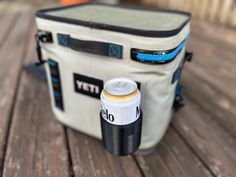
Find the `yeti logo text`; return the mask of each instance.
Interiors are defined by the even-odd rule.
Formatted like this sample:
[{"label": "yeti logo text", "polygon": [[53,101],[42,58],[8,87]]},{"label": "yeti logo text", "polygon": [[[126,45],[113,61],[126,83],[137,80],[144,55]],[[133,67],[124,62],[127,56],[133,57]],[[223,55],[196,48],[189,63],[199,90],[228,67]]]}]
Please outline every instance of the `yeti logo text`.
[{"label": "yeti logo text", "polygon": [[75,73],[72,75],[74,76],[73,81],[74,79],[74,88],[75,92],[92,97],[99,99],[100,98],[100,94],[103,88],[103,81],[99,79],[94,78],[79,74]]},{"label": "yeti logo text", "polygon": [[77,85],[79,89],[82,89],[88,92],[99,94],[99,87],[95,85],[86,83],[81,81],[77,81]]}]

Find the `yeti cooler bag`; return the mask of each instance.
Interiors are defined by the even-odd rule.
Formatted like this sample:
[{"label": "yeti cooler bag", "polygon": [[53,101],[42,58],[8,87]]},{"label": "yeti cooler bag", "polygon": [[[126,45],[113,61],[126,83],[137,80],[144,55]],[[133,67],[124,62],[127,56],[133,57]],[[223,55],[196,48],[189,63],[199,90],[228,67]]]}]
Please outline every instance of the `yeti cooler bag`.
[{"label": "yeti cooler bag", "polygon": [[153,9],[119,5],[117,6],[93,3],[87,3],[65,7],[40,10],[36,12],[36,19],[38,30],[36,35],[37,43],[37,49],[39,60],[38,64],[44,64],[46,68],[53,111],[57,120],[62,123],[79,131],[100,139],[101,139],[101,129],[99,113],[101,109],[100,94],[103,88],[105,82],[113,78],[121,77],[131,79],[136,82],[141,93],[141,108],[143,114],[141,140],[140,150],[147,150],[156,146],[163,136],[170,122],[174,109],[174,104],[177,108],[182,105],[181,88],[179,81],[184,62],[190,58],[191,54],[186,52],[185,48],[190,32],[190,24],[191,14],[184,12],[169,10]]}]

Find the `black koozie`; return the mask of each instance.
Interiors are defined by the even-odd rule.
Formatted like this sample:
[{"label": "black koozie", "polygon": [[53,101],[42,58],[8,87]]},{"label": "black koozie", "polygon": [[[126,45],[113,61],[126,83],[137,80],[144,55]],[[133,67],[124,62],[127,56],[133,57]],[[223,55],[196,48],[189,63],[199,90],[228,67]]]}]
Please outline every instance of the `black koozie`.
[{"label": "black koozie", "polygon": [[142,121],[142,111],[140,111],[140,113],[139,117],[135,122],[125,125],[115,125],[108,122],[102,117],[102,113],[100,112],[101,127],[103,144],[106,150],[110,152],[110,153],[114,155],[118,155],[122,156],[131,154],[138,150],[141,141]]}]

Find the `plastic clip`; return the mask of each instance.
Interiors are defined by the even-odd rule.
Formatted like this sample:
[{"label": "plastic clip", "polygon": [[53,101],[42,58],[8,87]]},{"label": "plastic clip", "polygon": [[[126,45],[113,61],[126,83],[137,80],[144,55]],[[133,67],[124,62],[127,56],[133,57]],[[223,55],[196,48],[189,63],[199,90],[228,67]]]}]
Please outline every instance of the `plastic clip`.
[{"label": "plastic clip", "polygon": [[180,108],[181,108],[185,106],[186,103],[182,95],[183,91],[183,89],[182,84],[181,86],[178,82],[176,89],[176,94],[174,102],[174,107],[177,112]]},{"label": "plastic clip", "polygon": [[53,41],[52,37],[52,33],[51,32],[43,31],[39,30],[35,36],[36,44],[36,50],[38,58],[38,62],[34,63],[38,66],[43,64],[47,61],[43,60],[42,55],[41,49],[40,42],[45,43],[52,43]]}]

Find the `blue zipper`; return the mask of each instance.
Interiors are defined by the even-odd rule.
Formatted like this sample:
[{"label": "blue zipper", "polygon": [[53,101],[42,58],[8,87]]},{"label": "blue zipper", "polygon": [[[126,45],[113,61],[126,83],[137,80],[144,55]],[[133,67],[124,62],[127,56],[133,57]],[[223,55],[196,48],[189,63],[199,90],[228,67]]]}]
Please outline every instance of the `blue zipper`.
[{"label": "blue zipper", "polygon": [[167,61],[171,60],[176,57],[176,56],[185,46],[189,37],[187,37],[173,52],[166,54],[150,54],[138,53],[136,57],[137,57],[137,59],[144,61]]}]

